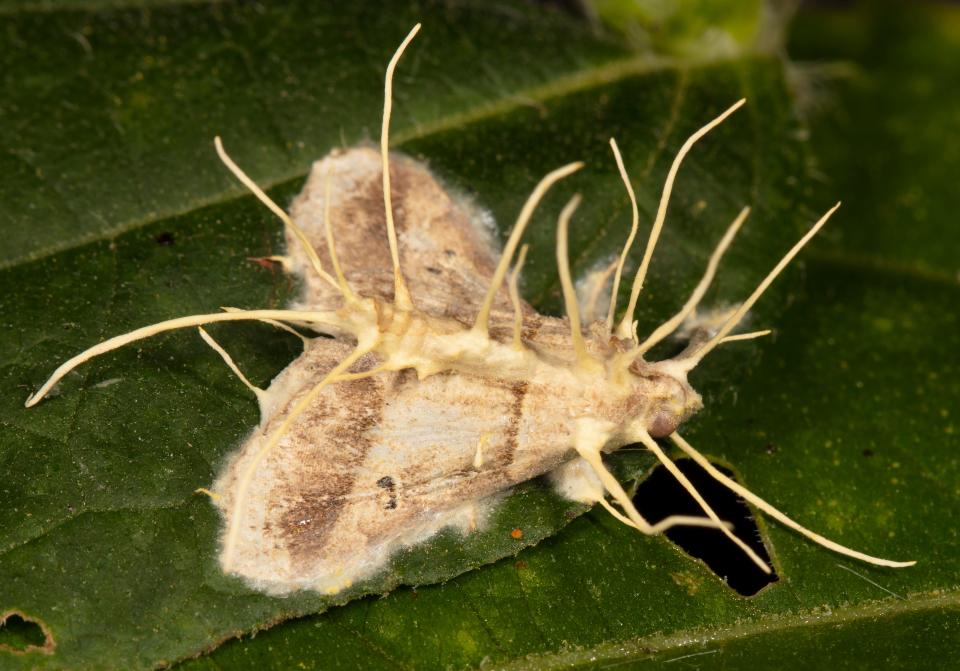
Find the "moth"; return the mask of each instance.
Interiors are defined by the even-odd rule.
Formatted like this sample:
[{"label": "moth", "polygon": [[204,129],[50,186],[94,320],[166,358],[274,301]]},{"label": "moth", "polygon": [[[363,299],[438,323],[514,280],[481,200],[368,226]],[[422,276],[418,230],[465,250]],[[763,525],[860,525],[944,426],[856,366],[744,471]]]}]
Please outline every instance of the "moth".
[{"label": "moth", "polygon": [[[393,75],[401,55],[419,30],[417,24],[400,46],[386,68],[380,147],[339,150],[316,162],[289,215],[266,195],[228,156],[218,136],[214,146],[228,169],[284,223],[289,253],[276,259],[303,281],[302,297],[288,309],[226,311],[172,319],[108,339],[65,362],[25,404],[33,407],[70,371],[91,358],[168,330],[194,327],[259,399],[262,420],[227,461],[209,493],[223,516],[219,561],[224,572],[241,576],[256,588],[278,595],[306,589],[334,594],[385,569],[391,556],[451,526],[469,534],[510,487],[546,473],[564,498],[603,505],[617,520],[645,534],[658,534],[678,524],[718,528],[766,573],[772,569],[722,521],[656,441],[666,437],[725,486],[783,524],[827,548],[879,566],[902,567],[914,564],[873,557],[842,546],[805,528],[715,468],[677,432],[679,426],[702,407],[701,397],[687,381],[687,374],[719,345],[768,333],[732,334],[752,306],[839,206],[834,206],[794,245],[746,300],[711,323],[693,319],[722,257],[749,213],[744,207],[719,241],[695,290],[680,310],[641,341],[633,315],[666,214],[674,181],[683,160],[695,143],[745,103],[737,102],[690,137],[673,160],[623,317],[615,323],[616,300],[627,256],[638,230],[638,203],[615,140],[610,145],[632,207],[632,229],[616,262],[594,287],[612,283],[605,315],[597,309],[597,295],[577,297],[568,262],[568,228],[581,197],[571,198],[558,217],[556,253],[566,318],[542,316],[520,297],[518,281],[527,251],[520,241],[536,207],[551,186],[583,167],[577,162],[548,173],[531,192],[498,258],[482,211],[450,195],[420,162],[388,152]],[[226,351],[201,328],[207,323],[258,319],[291,330],[294,325],[328,335],[304,339],[304,352],[263,390],[252,386]],[[603,463],[603,454],[637,442],[649,449],[700,505],[704,516],[673,516],[651,525]],[[687,348],[675,357],[655,362],[644,359],[652,347],[683,327],[692,331]]]}]

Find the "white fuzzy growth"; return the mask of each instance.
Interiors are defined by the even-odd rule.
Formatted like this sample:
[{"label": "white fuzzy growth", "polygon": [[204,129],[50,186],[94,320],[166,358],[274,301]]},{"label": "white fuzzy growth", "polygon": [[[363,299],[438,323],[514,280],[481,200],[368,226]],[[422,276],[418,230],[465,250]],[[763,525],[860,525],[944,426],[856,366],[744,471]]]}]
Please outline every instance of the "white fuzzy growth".
[{"label": "white fuzzy growth", "polygon": [[688,340],[699,333],[706,337],[711,337],[718,332],[731,315],[735,313],[740,304],[733,304],[698,310],[693,311],[683,322],[675,335],[679,340]]},{"label": "white fuzzy growth", "polygon": [[594,263],[588,270],[575,284],[578,306],[586,324],[603,319],[608,311],[611,298],[612,280],[618,258],[614,256],[608,256]]},{"label": "white fuzzy growth", "polygon": [[567,499],[583,503],[593,504],[603,500],[605,493],[603,486],[598,476],[588,463],[581,458],[577,457],[549,473],[549,478],[558,494]]}]

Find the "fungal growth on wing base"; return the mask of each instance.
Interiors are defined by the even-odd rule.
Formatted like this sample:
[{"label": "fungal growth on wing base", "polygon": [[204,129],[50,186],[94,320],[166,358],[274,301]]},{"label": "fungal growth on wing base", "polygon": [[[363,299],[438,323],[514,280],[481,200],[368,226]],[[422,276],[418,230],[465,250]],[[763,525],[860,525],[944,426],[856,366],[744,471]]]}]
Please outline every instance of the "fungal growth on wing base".
[{"label": "fungal growth on wing base", "polygon": [[[223,571],[242,576],[258,589],[278,594],[304,589],[335,593],[384,569],[394,552],[421,542],[448,526],[468,533],[482,526],[489,508],[513,485],[547,473],[563,497],[601,505],[623,523],[649,535],[680,525],[713,527],[728,537],[764,572],[769,564],[729,529],[655,439],[668,437],[719,482],[779,521],[833,551],[881,566],[910,566],[853,551],[805,529],[716,469],[676,432],[683,421],[702,407],[701,397],[687,382],[687,374],[717,345],[769,333],[732,334],[769,285],[837,209],[830,209],[773,269],[752,294],[710,331],[697,330],[685,351],[670,360],[646,361],[643,355],[693,318],[724,254],[749,213],[745,207],[717,245],[701,281],[679,311],[641,342],[632,316],[667,212],[673,184],[683,159],[696,142],[745,103],[741,100],[690,137],[673,160],[623,318],[614,328],[618,288],[639,221],[635,195],[615,141],[610,144],[633,207],[633,227],[612,271],[613,284],[606,316],[582,325],[579,305],[597,305],[575,291],[567,256],[568,230],[581,197],[575,195],[562,210],[557,228],[557,260],[567,318],[542,316],[519,297],[518,278],[526,251],[520,241],[536,207],[553,185],[584,166],[575,162],[552,171],[533,189],[497,259],[482,210],[447,194],[422,164],[389,153],[392,74],[419,25],[406,38],[387,68],[380,152],[364,148],[334,152],[317,162],[288,216],[230,159],[218,137],[214,146],[228,169],[284,223],[289,247],[283,265],[303,278],[304,293],[291,309],[226,311],[173,319],[109,339],[64,363],[26,404],[35,405],[68,371],[94,356],[168,330],[224,321],[259,320],[284,328],[301,326],[335,337],[304,339],[304,352],[264,390],[253,387],[227,353],[201,327],[200,334],[261,403],[261,422],[226,462],[210,493],[223,517],[220,560]],[[643,443],[690,494],[703,514],[670,516],[651,525],[603,463],[603,454],[630,443]]]}]

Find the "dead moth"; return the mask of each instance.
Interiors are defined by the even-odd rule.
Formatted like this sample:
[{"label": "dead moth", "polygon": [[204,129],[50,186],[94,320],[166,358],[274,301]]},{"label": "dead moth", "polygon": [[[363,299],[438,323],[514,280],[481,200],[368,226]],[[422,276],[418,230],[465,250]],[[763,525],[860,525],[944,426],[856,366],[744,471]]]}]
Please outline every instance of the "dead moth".
[{"label": "dead moth", "polygon": [[[804,528],[719,471],[677,433],[678,425],[702,407],[701,397],[687,382],[687,373],[719,344],[766,333],[731,334],[751,307],[837,208],[832,208],[789,251],[746,300],[719,319],[693,320],[721,258],[748,214],[746,207],[723,235],[692,295],[677,313],[640,341],[632,318],[682,160],[694,144],[744,103],[739,101],[688,139],[673,161],[623,318],[615,324],[616,301],[624,264],[638,229],[637,201],[615,142],[610,145],[633,207],[633,226],[617,262],[576,296],[567,258],[567,230],[580,196],[564,207],[557,226],[556,252],[567,318],[541,316],[519,297],[518,279],[526,252],[519,242],[535,208],[551,185],[583,167],[576,162],[545,175],[529,196],[498,259],[483,212],[448,195],[421,163],[388,152],[393,73],[400,56],[420,27],[416,26],[387,65],[380,151],[365,147],[334,152],[316,163],[289,216],[233,163],[217,138],[215,146],[226,166],[285,223],[289,255],[278,259],[304,282],[303,295],[289,310],[235,310],[173,319],[109,339],[65,362],[25,404],[35,405],[72,369],[93,357],[164,331],[224,321],[261,320],[287,329],[293,324],[335,337],[304,339],[304,352],[263,390],[252,387],[226,352],[200,328],[203,337],[259,399],[262,421],[228,460],[210,492],[224,517],[219,560],[223,571],[241,576],[257,588],[279,595],[303,588],[333,593],[383,570],[392,554],[454,526],[468,533],[482,523],[486,511],[513,485],[547,473],[563,497],[602,504],[618,520],[648,535],[679,525],[718,527],[766,572],[771,569],[721,521],[655,440],[667,437],[720,482],[780,522],[829,549],[880,566],[900,567],[914,564],[875,558],[840,545]],[[604,464],[602,455],[634,442],[646,445],[700,504],[704,517],[676,516],[648,524]],[[655,344],[693,322],[688,348],[670,360],[648,361],[643,357]],[[613,277],[606,314],[596,314],[602,290]]]}]

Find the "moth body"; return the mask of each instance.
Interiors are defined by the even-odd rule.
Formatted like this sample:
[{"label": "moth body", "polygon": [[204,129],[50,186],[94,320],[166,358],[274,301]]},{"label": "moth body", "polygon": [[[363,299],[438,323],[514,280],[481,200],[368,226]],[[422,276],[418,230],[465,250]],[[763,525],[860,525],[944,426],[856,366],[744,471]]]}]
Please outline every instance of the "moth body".
[{"label": "moth body", "polygon": [[[409,366],[326,387],[297,418],[267,457],[255,465],[256,476],[246,487],[240,486],[266,441],[302,397],[352,350],[352,345],[321,339],[284,370],[265,392],[271,412],[246,441],[213,488],[228,531],[234,519],[241,520],[239,536],[221,540],[235,548],[229,568],[272,594],[306,588],[333,593],[382,569],[388,558],[450,526],[468,533],[482,523],[491,505],[511,487],[580,459],[576,450],[577,426],[584,418],[604,426],[610,437],[604,448],[614,449],[629,442],[629,429],[637,422],[655,424],[661,416],[688,410],[677,406],[677,383],[655,374],[645,377],[630,373],[629,380],[612,382],[603,375],[577,374],[566,361],[544,360],[533,351],[498,353],[509,344],[492,342],[492,360],[513,358],[513,367],[492,367],[483,373],[480,362],[421,377]],[[360,360],[349,372],[356,373],[381,367],[385,360],[371,355]],[[565,480],[583,475],[574,471],[556,487],[571,498],[586,496]],[[421,341],[443,341],[449,333],[421,335]]]}]

